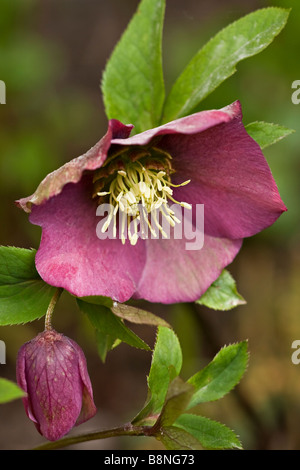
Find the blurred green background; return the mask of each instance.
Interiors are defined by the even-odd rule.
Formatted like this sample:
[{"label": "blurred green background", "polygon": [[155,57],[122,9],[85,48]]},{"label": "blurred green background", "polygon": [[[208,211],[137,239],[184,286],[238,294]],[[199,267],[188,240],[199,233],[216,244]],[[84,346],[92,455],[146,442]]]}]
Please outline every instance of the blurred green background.
[{"label": "blurred green background", "polygon": [[[291,343],[300,337],[300,212],[298,206],[300,195],[300,107],[291,103],[292,82],[300,78],[299,62],[300,40],[300,5],[298,0],[250,0],[246,2],[214,0],[168,0],[164,34],[164,67],[167,90],[198,48],[221,28],[253,10],[271,5],[292,8],[290,18],[285,29],[264,52],[239,64],[238,72],[203,102],[199,109],[220,108],[238,99],[242,102],[245,124],[257,120],[273,122],[295,129],[296,133],[264,151],[278,185],[282,197],[289,210],[269,229],[245,242],[242,250],[230,269],[247,304],[230,312],[217,312],[188,305],[145,305],[151,310],[165,317],[174,327],[180,338],[184,356],[183,378],[187,377],[208,363],[223,345],[248,338],[251,357],[248,370],[240,385],[221,401],[203,406],[203,414],[225,423],[237,431],[246,449],[300,449],[300,367],[291,362]],[[0,171],[1,213],[0,244],[38,248],[41,229],[30,224],[27,216],[14,206],[14,200],[31,194],[45,175],[67,161],[85,152],[105,133],[107,121],[98,84],[106,61],[137,6],[138,0],[72,0],[0,0],[0,78],[7,86],[6,105],[0,105]],[[108,354],[106,363],[102,364],[97,354],[93,331],[70,297],[64,293],[54,315],[54,327],[77,341],[86,353],[98,411],[95,418],[74,430],[70,434],[112,427],[126,422],[141,408],[146,397],[146,377],[151,361],[150,354],[123,344]],[[0,449],[24,449],[40,444],[43,440],[27,417],[20,400],[0,407]],[[0,338],[7,343],[7,365],[0,365],[0,375],[15,381],[15,360],[19,347],[43,329],[43,320],[30,324],[0,328]],[[123,449],[160,448],[155,440],[143,438],[123,438],[77,445],[79,449]],[[139,327],[134,330],[153,346],[155,331],[149,327]]]}]

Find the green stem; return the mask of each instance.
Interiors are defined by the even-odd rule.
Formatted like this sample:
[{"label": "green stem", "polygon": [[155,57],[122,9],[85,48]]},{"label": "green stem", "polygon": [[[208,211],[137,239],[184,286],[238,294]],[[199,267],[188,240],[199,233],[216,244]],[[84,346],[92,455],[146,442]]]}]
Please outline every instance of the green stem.
[{"label": "green stem", "polygon": [[53,312],[56,304],[63,290],[62,288],[57,288],[49,304],[45,317],[45,330],[48,331],[52,330],[52,326],[51,321]]},{"label": "green stem", "polygon": [[150,436],[152,428],[149,426],[134,426],[130,423],[124,424],[124,426],[107,430],[91,433],[70,437],[64,438],[54,442],[48,442],[37,447],[33,450],[52,450],[61,448],[76,444],[78,443],[120,436]]}]

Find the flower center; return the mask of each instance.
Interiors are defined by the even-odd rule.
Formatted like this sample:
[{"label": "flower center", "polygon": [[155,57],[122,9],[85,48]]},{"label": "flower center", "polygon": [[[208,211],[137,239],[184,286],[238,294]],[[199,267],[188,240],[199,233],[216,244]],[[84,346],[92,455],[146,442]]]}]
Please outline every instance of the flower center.
[{"label": "flower center", "polygon": [[[110,211],[106,220],[102,227],[102,233],[106,232],[111,224],[113,228],[113,237],[116,237],[117,227],[117,215],[121,224],[120,235],[123,244],[126,240],[125,231],[127,230],[128,238],[131,244],[136,245],[138,238],[138,225],[140,225],[140,238],[146,238],[147,226],[153,236],[157,236],[156,228],[160,231],[163,237],[168,238],[166,233],[159,221],[159,212],[172,228],[181,221],[174,215],[176,214],[169,206],[169,201],[191,210],[190,204],[174,200],[172,188],[187,185],[190,179],[178,185],[171,183],[170,175],[173,171],[170,162],[170,155],[159,149],[153,148],[149,151],[140,150],[129,153],[123,151],[119,159],[111,158],[109,163],[96,172],[94,179],[95,186],[93,195],[99,197],[99,205],[105,200],[110,203]],[[151,212],[151,224],[148,216]]]}]

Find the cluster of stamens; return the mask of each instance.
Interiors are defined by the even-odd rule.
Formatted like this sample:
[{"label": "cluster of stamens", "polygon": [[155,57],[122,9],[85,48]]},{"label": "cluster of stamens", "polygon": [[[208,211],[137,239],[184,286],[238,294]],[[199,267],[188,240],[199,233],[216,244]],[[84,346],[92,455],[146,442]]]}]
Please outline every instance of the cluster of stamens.
[{"label": "cluster of stamens", "polygon": [[[110,211],[106,220],[102,227],[102,233],[106,232],[112,223],[113,237],[116,238],[117,228],[117,215],[119,215],[120,233],[122,244],[126,239],[125,230],[127,230],[128,238],[131,244],[135,245],[139,237],[147,238],[148,228],[154,237],[157,237],[157,228],[164,238],[168,237],[158,217],[159,212],[172,228],[180,221],[169,206],[169,201],[188,209],[192,208],[189,204],[175,200],[173,196],[173,187],[185,186],[190,180],[177,185],[171,183],[170,174],[172,170],[169,154],[158,149],[153,150],[159,154],[159,159],[153,159],[153,155],[147,152],[141,152],[129,155],[124,152],[123,157],[113,161],[106,169],[104,165],[93,179],[96,183],[94,195],[99,197],[99,204],[106,200],[110,205]],[[151,223],[148,217],[151,212]]]}]

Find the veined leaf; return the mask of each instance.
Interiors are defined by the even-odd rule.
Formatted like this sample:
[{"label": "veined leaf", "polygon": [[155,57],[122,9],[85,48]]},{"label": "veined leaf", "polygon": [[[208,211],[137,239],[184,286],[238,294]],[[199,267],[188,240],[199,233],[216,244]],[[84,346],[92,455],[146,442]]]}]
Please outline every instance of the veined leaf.
[{"label": "veined leaf", "polygon": [[126,124],[133,124],[137,133],[158,125],[161,114],[164,97],[164,85],[162,67],[162,34],[165,6],[165,0],[142,0],[136,12],[119,42],[116,46],[105,68],[102,81],[102,89],[106,113],[109,119],[115,118]]},{"label": "veined leaf", "polygon": [[157,439],[161,441],[168,450],[202,450],[203,448],[200,443],[198,439],[184,429],[180,427],[174,426],[170,426],[162,429],[160,436],[156,436]]},{"label": "veined leaf", "polygon": [[116,337],[109,334],[104,333],[101,331],[96,329],[95,333],[96,335],[96,340],[98,352],[101,359],[103,363],[105,362],[107,354],[110,350],[114,349],[117,345],[121,343],[122,341],[117,338]]},{"label": "veined leaf", "polygon": [[258,53],[267,47],[280,32],[287,22],[289,10],[275,7],[261,9],[247,15],[224,28],[203,47],[195,56],[187,66],[175,83],[166,101],[163,114],[163,122],[167,122],[187,115],[206,97],[226,79],[235,73],[237,64],[241,61]]},{"label": "veined leaf", "polygon": [[155,346],[152,357],[152,361],[150,371],[148,378],[148,399],[145,406],[132,422],[136,423],[140,421],[150,413],[154,414],[160,411],[164,403],[170,382],[179,375],[182,365],[182,354],[180,345],[177,336],[170,328],[159,326]]},{"label": "veined leaf", "polygon": [[111,311],[110,309],[102,305],[98,305],[90,303],[77,299],[78,304],[80,309],[87,315],[93,326],[103,334],[111,336],[117,338],[126,343],[134,347],[149,350],[151,350],[149,346],[131,330],[125,326],[123,322],[115,315]]},{"label": "veined leaf", "polygon": [[186,383],[177,376],[170,384],[165,401],[163,408],[155,426],[159,430],[163,427],[170,426],[174,423],[179,416],[184,413],[189,403],[194,391],[194,387],[190,384]]},{"label": "veined leaf", "polygon": [[110,297],[100,296],[87,296],[85,297],[80,297],[79,299],[85,302],[86,302],[98,305],[102,305],[106,307],[111,308],[113,305],[113,301]]},{"label": "veined leaf", "polygon": [[4,378],[0,378],[0,404],[2,403],[6,403],[16,399],[21,398],[25,396],[25,392],[20,388],[19,389],[18,385],[11,381]]},{"label": "veined leaf", "polygon": [[189,379],[187,382],[195,387],[195,392],[190,402],[188,407],[191,408],[201,403],[216,400],[222,397],[230,391],[239,382],[245,371],[248,363],[247,341],[241,342],[227,346],[221,349],[210,363],[205,368],[201,370]]},{"label": "veined leaf", "polygon": [[224,269],[218,279],[214,282],[212,284],[196,303],[207,307],[212,309],[219,310],[229,310],[235,307],[246,303],[242,296],[238,293],[235,281],[231,275],[228,271]]},{"label": "veined leaf", "polygon": [[123,319],[137,324],[145,324],[155,326],[165,326],[170,328],[170,325],[166,321],[154,314],[145,310],[138,308],[125,304],[114,302],[111,309],[114,314]]},{"label": "veined leaf", "polygon": [[0,249],[0,325],[20,324],[32,321],[41,317],[46,313],[49,303],[57,288],[49,285],[44,282],[39,275],[35,267],[35,257],[36,251],[27,249],[12,247],[6,247],[2,246]]},{"label": "veined leaf", "polygon": [[279,141],[289,135],[296,131],[293,130],[280,125],[271,123],[263,122],[256,121],[248,124],[244,127],[248,133],[260,146],[263,149]]},{"label": "veined leaf", "polygon": [[196,438],[202,445],[206,449],[229,449],[236,448],[241,449],[242,447],[238,438],[234,432],[225,425],[204,417],[191,414],[183,414],[176,421],[175,425],[181,428]]}]

